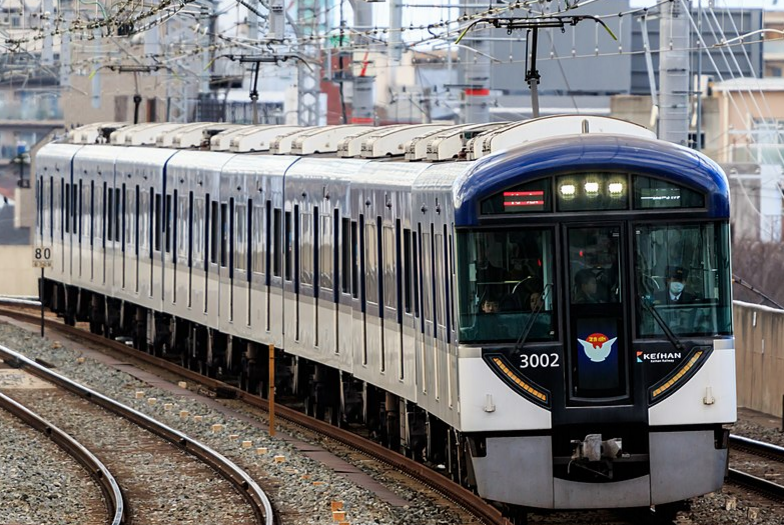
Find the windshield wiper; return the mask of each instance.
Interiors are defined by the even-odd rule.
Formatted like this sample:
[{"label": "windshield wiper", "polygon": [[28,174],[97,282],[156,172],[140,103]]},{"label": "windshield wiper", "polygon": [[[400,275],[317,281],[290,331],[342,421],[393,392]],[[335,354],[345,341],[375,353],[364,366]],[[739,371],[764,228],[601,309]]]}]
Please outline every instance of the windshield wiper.
[{"label": "windshield wiper", "polygon": [[640,295],[640,300],[644,309],[651,314],[651,315],[663,331],[668,339],[677,350],[682,352],[685,351],[685,347],[678,337],[674,334],[669,326],[659,313],[650,303],[648,298],[644,295]]},{"label": "windshield wiper", "polygon": [[538,304],[529,317],[527,322],[523,329],[523,330],[514,347],[515,351],[521,350],[533,326],[533,325],[539,314],[544,307],[545,302],[552,288],[552,283],[545,285],[541,299]]}]

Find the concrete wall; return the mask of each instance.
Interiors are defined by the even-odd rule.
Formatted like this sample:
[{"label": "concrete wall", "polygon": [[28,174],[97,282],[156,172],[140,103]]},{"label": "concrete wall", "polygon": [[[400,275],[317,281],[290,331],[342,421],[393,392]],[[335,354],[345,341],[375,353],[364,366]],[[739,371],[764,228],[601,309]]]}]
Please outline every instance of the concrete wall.
[{"label": "concrete wall", "polygon": [[40,269],[32,268],[32,247],[28,245],[6,245],[0,247],[0,295],[17,296],[38,296],[38,284],[37,280],[40,275]]},{"label": "concrete wall", "polygon": [[734,315],[736,347],[737,387],[738,405],[744,407],[780,417],[782,413],[782,395],[784,395],[784,311],[762,306],[735,301],[733,311]]}]

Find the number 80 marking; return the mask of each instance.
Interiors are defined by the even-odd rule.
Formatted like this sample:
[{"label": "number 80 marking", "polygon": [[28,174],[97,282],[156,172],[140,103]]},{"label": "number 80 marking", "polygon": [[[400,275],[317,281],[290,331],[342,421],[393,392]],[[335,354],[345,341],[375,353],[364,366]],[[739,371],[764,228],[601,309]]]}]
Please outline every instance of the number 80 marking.
[{"label": "number 80 marking", "polygon": [[36,248],[34,254],[35,259],[38,260],[42,259],[47,260],[51,258],[51,249],[49,248]]},{"label": "number 80 marking", "polygon": [[559,367],[559,354],[556,353],[544,354],[533,354],[529,355],[525,354],[521,355],[521,361],[520,368],[555,367]]}]

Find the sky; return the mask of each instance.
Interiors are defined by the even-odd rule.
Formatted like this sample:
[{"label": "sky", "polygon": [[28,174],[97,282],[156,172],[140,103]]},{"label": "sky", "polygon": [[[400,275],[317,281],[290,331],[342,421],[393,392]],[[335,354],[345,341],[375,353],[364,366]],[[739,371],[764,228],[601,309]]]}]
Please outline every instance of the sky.
[{"label": "sky", "polygon": [[[749,8],[762,8],[779,11],[784,9],[784,0],[715,0],[716,7],[721,7],[740,8],[744,7]],[[643,7],[653,5],[657,2],[650,0],[630,0],[631,7]],[[710,0],[703,0],[703,5],[707,6]],[[697,0],[692,0],[693,5],[697,4]]]}]

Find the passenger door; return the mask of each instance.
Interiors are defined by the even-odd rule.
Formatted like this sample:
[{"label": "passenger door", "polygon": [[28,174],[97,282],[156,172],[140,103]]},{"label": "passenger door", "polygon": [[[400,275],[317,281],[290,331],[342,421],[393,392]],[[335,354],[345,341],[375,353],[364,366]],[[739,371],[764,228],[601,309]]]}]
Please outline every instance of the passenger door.
[{"label": "passenger door", "polygon": [[622,223],[608,223],[601,225],[578,225],[565,227],[566,258],[565,281],[568,285],[566,293],[566,332],[565,359],[568,365],[566,372],[566,407],[599,405],[625,405],[631,402],[631,345],[629,329],[628,308],[623,308],[627,286],[623,269],[625,229]]}]

